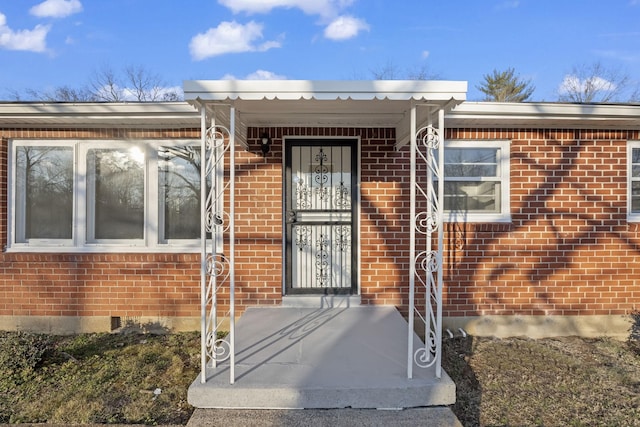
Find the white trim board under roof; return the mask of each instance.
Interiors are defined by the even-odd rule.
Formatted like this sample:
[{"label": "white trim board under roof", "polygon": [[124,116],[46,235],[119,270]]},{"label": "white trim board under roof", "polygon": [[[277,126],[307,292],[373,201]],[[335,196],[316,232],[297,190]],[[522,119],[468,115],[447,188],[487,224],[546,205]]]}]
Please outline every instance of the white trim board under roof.
[{"label": "white trim board under roof", "polygon": [[354,80],[330,81],[282,80],[245,81],[231,80],[196,80],[184,82],[183,88],[186,101],[198,107],[204,106],[209,110],[215,110],[217,120],[221,120],[223,125],[228,125],[228,106],[236,108],[236,137],[243,141],[247,127],[290,126],[336,127],[340,126],[359,127],[396,127],[398,140],[408,140],[410,130],[409,121],[409,111],[413,105],[424,105],[434,109],[449,108],[466,100],[467,82],[457,81],[383,80],[359,81]]},{"label": "white trim board under roof", "polygon": [[86,127],[91,128],[102,127],[161,128],[200,128],[200,115],[193,107],[183,102],[106,103],[71,103],[27,102],[12,102],[10,103],[0,103],[0,127],[23,127],[32,128],[49,126],[59,128],[69,128]]},{"label": "white trim board under roof", "polygon": [[446,113],[445,120],[447,128],[512,128],[583,129],[640,130],[640,104],[588,104],[566,103],[509,103],[487,102],[464,102]]}]

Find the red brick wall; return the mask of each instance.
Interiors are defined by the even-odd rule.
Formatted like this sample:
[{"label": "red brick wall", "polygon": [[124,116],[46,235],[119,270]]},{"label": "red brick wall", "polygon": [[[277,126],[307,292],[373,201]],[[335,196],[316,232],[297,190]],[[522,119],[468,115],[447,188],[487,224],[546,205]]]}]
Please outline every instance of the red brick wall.
[{"label": "red brick wall", "polygon": [[[248,306],[280,304],[282,296],[282,143],[284,136],[360,137],[362,144],[361,174],[362,214],[361,220],[362,298],[364,304],[406,304],[407,274],[408,247],[404,241],[408,232],[408,189],[405,164],[408,153],[395,151],[395,133],[392,129],[314,128],[271,128],[269,132],[273,140],[272,152],[263,158],[257,145],[261,129],[250,129],[248,136],[250,150],[237,150],[236,187],[236,311],[239,315]],[[87,316],[192,316],[198,316],[200,308],[200,254],[93,254],[1,253],[0,258],[0,315]],[[8,139],[12,138],[73,139],[199,138],[199,130],[160,131],[119,129],[43,130],[0,130],[2,137],[1,191],[6,199]],[[0,234],[6,243],[7,211],[4,202],[0,207]],[[222,294],[221,310],[228,302],[228,295]]]},{"label": "red brick wall", "polygon": [[264,129],[251,128],[248,134],[249,151],[239,153],[236,190],[236,283],[237,289],[236,296],[239,309],[258,304],[279,304],[282,297],[282,145],[284,137],[359,137],[361,141],[361,209],[360,227],[361,273],[361,291],[363,304],[387,304],[396,305],[407,304],[406,294],[408,279],[408,246],[404,240],[408,234],[408,178],[406,166],[407,152],[395,150],[395,131],[390,129],[318,128],[269,128],[268,132],[272,139],[271,152],[263,158],[258,146],[260,135]]},{"label": "red brick wall", "polygon": [[[640,287],[635,283],[640,274],[640,226],[626,223],[626,141],[640,138],[638,132],[449,129],[448,139],[511,139],[511,224],[446,224],[444,316],[472,316],[486,314],[550,314],[577,315],[627,313],[640,305]],[[393,304],[406,310],[408,285],[409,181],[409,149],[395,150],[395,132],[391,129],[316,128],[268,128],[273,141],[271,154],[263,158],[257,142],[262,129],[250,128],[248,134],[249,151],[238,149],[236,176],[236,296],[238,315],[248,306],[280,304],[282,281],[282,144],[284,136],[361,137],[361,212],[360,223],[361,292],[363,304]],[[0,258],[0,315],[137,316],[198,317],[200,308],[199,274],[199,254],[40,254],[1,253]],[[6,201],[8,138],[199,138],[199,129],[155,131],[151,130],[0,130],[0,197]],[[0,204],[0,237],[6,243],[7,215],[6,203]]]},{"label": "red brick wall", "polygon": [[[23,315],[50,316],[197,317],[200,311],[200,254],[68,254],[46,253],[4,253],[0,253],[0,315],[17,316]],[[27,129],[0,129],[1,146],[0,153],[0,212],[0,238],[4,247],[6,243],[8,222],[7,213],[7,164],[8,140],[12,138],[53,139],[110,139],[199,138],[200,129],[158,130],[105,129],[82,129],[78,130],[62,129],[39,130]]]},{"label": "red brick wall", "polygon": [[181,317],[199,316],[200,299],[199,285],[200,281],[199,254],[32,254],[4,253],[0,261],[0,315],[64,316]]},{"label": "red brick wall", "polygon": [[596,315],[625,314],[640,307],[640,232],[638,224],[628,224],[626,220],[627,186],[627,140],[638,140],[639,132],[607,131],[472,129],[449,129],[446,135],[450,139],[511,139],[511,224],[447,224],[445,290],[445,316],[471,316],[487,314],[558,315]]}]

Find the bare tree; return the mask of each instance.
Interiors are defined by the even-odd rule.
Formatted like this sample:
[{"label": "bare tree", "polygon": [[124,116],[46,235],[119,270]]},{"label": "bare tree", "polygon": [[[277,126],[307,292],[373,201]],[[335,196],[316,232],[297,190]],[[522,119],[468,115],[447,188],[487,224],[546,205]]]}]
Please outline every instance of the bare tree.
[{"label": "bare tree", "polygon": [[23,93],[13,90],[9,92],[10,98],[18,101],[27,100],[54,102],[120,102],[131,101],[144,102],[167,101],[182,101],[182,94],[180,88],[168,87],[158,75],[151,72],[142,66],[127,66],[121,74],[116,72],[110,67],[106,65],[94,72],[86,86],[75,88],[66,85],[57,87],[52,90],[44,90],[28,89]]},{"label": "bare tree", "polygon": [[374,69],[370,70],[375,80],[398,80],[402,79],[415,80],[426,80],[439,78],[437,75],[429,71],[428,67],[424,65],[402,71],[397,65],[390,61],[387,62],[387,63]]},{"label": "bare tree", "polygon": [[602,102],[600,103],[633,101],[638,99],[638,90],[632,88],[632,82],[628,74],[616,68],[607,68],[600,62],[596,62],[592,64],[582,64],[573,67],[571,72],[565,76],[558,90],[558,101],[583,103]]},{"label": "bare tree", "polygon": [[24,93],[14,90],[8,91],[8,99],[19,101],[28,100],[35,100],[49,102],[89,102],[96,101],[92,93],[88,89],[83,87],[79,88],[73,88],[69,86],[61,86],[50,90],[46,90],[26,89]]},{"label": "bare tree", "polygon": [[98,101],[120,102],[125,100],[125,96],[118,78],[113,69],[105,65],[99,70],[95,71],[89,82],[90,91],[91,91]]}]

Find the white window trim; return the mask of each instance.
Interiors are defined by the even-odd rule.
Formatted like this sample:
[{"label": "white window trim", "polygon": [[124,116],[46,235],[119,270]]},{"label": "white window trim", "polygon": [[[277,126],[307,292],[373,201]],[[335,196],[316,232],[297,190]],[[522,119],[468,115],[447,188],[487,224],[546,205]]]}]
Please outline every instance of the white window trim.
[{"label": "white window trim", "polygon": [[[7,229],[6,252],[15,252],[110,253],[132,252],[137,253],[161,252],[172,253],[200,253],[200,239],[174,239],[160,242],[158,233],[159,217],[159,196],[158,149],[163,146],[200,145],[200,141],[196,139],[130,140],[87,140],[11,139],[9,145],[7,202],[9,223]],[[27,243],[15,242],[16,210],[15,190],[16,178],[16,152],[18,146],[59,146],[72,147],[74,151],[74,195],[72,239],[32,239]],[[98,148],[130,148],[138,145],[145,153],[145,184],[144,239],[89,241],[87,222],[87,171],[86,156],[89,149]]]},{"label": "white window trim", "polygon": [[445,143],[445,152],[447,148],[498,148],[498,170],[501,187],[500,212],[491,213],[469,212],[444,211],[444,218],[445,222],[495,223],[507,223],[511,222],[510,202],[510,152],[511,140],[447,140]]},{"label": "white window trim", "polygon": [[627,222],[640,222],[640,212],[632,212],[632,191],[633,193],[632,184],[633,181],[640,181],[640,177],[634,180],[632,175],[633,159],[633,149],[640,149],[640,141],[634,140],[636,141],[628,141],[627,144]]}]

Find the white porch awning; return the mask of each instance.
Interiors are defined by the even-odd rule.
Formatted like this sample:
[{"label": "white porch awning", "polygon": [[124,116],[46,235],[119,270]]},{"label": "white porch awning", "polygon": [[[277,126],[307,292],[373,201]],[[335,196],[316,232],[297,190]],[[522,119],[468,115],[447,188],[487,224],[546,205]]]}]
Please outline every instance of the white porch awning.
[{"label": "white porch awning", "polygon": [[410,110],[413,105],[427,105],[436,110],[452,108],[466,99],[467,82],[461,81],[380,80],[364,81],[355,81],[253,80],[249,81],[227,80],[195,80],[183,82],[185,100],[197,106],[205,105],[216,113],[216,119],[228,123],[228,106],[236,108],[236,137],[243,146],[247,127],[292,126],[329,127],[343,126],[356,127],[395,127],[399,146],[406,144],[410,137]]},{"label": "white porch awning", "polygon": [[[450,81],[185,81],[184,86],[185,100],[200,110],[202,133],[202,158],[207,167],[202,169],[202,183],[211,175],[212,187],[206,191],[202,185],[201,205],[202,231],[201,295],[202,299],[202,361],[201,383],[208,381],[207,369],[216,367],[221,354],[229,358],[230,385],[235,382],[235,279],[234,218],[235,142],[245,145],[247,127],[391,127],[396,129],[396,145],[411,143],[411,213],[413,223],[430,223],[429,232],[438,231],[438,243],[443,241],[441,204],[436,203],[433,176],[443,170],[444,150],[439,150],[439,160],[433,159],[437,144],[444,135],[444,113],[465,100],[467,83]],[[437,281],[418,277],[420,286],[426,288],[427,301],[417,305],[426,307],[424,313],[419,312],[414,301],[415,276],[420,274],[434,276],[433,270],[410,274],[409,339],[407,349],[407,377],[412,379],[414,359],[423,368],[435,366],[435,376],[441,378],[441,334],[442,256],[442,243],[432,250],[431,239],[426,239],[429,245],[416,253],[416,225],[411,227],[410,248],[412,267],[426,256],[437,264]],[[228,276],[229,296],[229,335],[222,340],[216,340],[219,315],[217,311],[217,290],[220,286],[218,269],[208,267],[222,255],[212,246],[206,245],[205,233],[212,232],[215,242],[224,232],[220,227],[210,225],[206,218],[215,218],[214,207],[226,205],[220,201],[229,193],[229,214],[217,216],[229,220]],[[413,351],[414,318],[417,314],[425,325],[425,346]],[[416,179],[416,154],[426,161],[428,189],[419,188]],[[428,212],[416,213],[416,197],[418,193],[429,205]],[[217,174],[217,168],[227,166],[224,156],[228,156],[228,181],[224,172]],[[443,199],[443,186],[439,186],[438,201]],[[421,141],[419,150],[417,140],[419,136]]]}]

